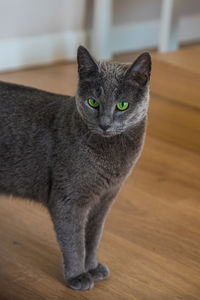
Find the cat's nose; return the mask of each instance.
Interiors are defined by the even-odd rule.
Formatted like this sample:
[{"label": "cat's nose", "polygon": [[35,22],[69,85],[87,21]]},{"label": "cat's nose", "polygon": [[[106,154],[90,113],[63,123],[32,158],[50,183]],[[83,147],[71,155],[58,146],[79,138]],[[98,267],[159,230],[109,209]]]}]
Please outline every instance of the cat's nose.
[{"label": "cat's nose", "polygon": [[110,125],[104,124],[99,124],[99,127],[104,131],[105,131],[110,128]]}]

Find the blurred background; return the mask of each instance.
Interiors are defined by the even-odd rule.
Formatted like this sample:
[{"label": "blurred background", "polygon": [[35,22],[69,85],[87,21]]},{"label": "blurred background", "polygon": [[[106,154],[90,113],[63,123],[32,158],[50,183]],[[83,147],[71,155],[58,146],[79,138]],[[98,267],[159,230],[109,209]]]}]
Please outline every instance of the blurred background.
[{"label": "blurred background", "polygon": [[57,1],[53,0],[0,0],[0,71],[4,71],[18,69],[30,66],[49,64],[64,60],[69,61],[75,60],[77,46],[80,44],[87,46],[97,58],[110,59],[115,53],[126,53],[146,49],[153,49],[161,51],[173,50],[178,48],[182,44],[194,43],[200,39],[200,0],[126,0],[122,1],[118,0],[61,0]]}]

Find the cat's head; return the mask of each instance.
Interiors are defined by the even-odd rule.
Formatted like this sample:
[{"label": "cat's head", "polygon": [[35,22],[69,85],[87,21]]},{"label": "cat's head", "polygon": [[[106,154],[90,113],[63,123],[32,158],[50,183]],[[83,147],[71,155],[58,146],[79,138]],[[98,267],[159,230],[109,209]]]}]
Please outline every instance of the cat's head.
[{"label": "cat's head", "polygon": [[151,58],[149,53],[143,53],[130,65],[120,64],[109,62],[97,62],[84,47],[80,46],[77,53],[79,80],[77,92],[75,98],[78,112],[90,131],[93,133],[108,137],[120,134],[132,127],[142,120],[147,114],[149,98],[149,84],[151,69]]}]

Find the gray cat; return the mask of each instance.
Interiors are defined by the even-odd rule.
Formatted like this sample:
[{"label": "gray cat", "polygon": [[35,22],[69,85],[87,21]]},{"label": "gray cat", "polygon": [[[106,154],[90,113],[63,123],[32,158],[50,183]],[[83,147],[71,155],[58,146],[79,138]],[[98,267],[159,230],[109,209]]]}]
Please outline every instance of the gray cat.
[{"label": "gray cat", "polygon": [[69,287],[79,290],[91,289],[96,281],[103,280],[109,276],[109,269],[97,261],[97,252],[106,215],[121,186],[135,164],[141,152],[144,140],[146,119],[149,100],[149,83],[151,68],[151,59],[148,53],[141,54],[132,65],[126,65],[104,62],[97,62],[84,47],[80,46],[78,50],[78,66],[79,80],[77,92],[75,97],[59,95],[23,86],[0,82],[0,194],[10,194],[24,198],[30,198],[44,204],[49,210],[63,257],[65,279]]}]

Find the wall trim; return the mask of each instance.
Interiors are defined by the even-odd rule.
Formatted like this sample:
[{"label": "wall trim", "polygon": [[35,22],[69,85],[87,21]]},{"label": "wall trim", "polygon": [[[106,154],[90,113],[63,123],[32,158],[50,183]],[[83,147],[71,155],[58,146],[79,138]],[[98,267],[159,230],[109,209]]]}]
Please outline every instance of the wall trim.
[{"label": "wall trim", "polygon": [[[137,50],[156,47],[158,46],[159,38],[160,20],[152,20],[145,22],[140,22],[129,24],[131,25],[116,26],[112,28],[111,47],[111,52],[121,52],[126,51]],[[200,24],[200,13],[195,15],[185,16],[180,18],[179,33],[178,39],[180,43],[185,42],[191,42],[196,40],[200,40],[200,30],[199,32]]]},{"label": "wall trim", "polygon": [[[88,33],[84,30],[72,30],[67,32],[36,36],[22,37],[11,39],[4,39],[0,40],[0,71],[4,71],[18,69],[38,65],[46,64],[62,60],[76,60],[76,51],[79,44],[86,45],[87,37]],[[112,52],[118,52],[136,50],[155,47],[158,45],[160,23],[159,20],[153,20],[151,21],[134,23],[127,25],[123,25],[113,26],[111,29],[111,34],[110,43]],[[200,14],[195,14],[197,15],[185,16],[180,19],[179,42],[190,42],[200,39]]]},{"label": "wall trim", "polygon": [[4,71],[17,69],[24,68],[31,66],[41,65],[63,60],[75,60],[77,48],[79,44],[86,44],[86,31],[81,31],[73,30],[68,32],[60,33],[56,33],[45,35],[36,36],[22,37],[10,39],[4,39],[0,40],[0,71]]}]

